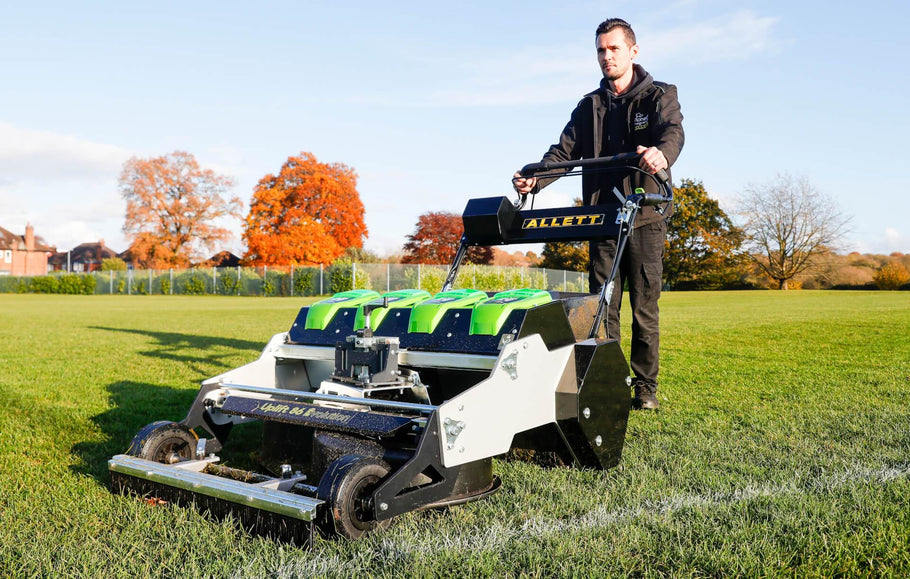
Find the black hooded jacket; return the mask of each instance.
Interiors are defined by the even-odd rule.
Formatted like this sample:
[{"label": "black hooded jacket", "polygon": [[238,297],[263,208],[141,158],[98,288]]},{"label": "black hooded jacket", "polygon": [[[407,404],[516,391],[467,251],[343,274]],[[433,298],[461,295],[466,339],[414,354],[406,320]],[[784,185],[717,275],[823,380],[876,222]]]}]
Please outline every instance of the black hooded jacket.
[{"label": "black hooded jacket", "polygon": [[[606,156],[635,151],[638,145],[647,147],[656,146],[665,156],[670,166],[677,160],[684,143],[682,116],[675,86],[655,81],[641,66],[634,64],[634,84],[622,95],[615,94],[611,81],[603,78],[600,88],[584,96],[575,109],[558,142],[552,145],[542,159],[546,162],[557,162]],[[585,205],[606,205],[609,211],[620,206],[612,190],[615,186],[626,196],[640,186],[650,193],[659,190],[653,180],[640,172],[608,172],[582,175],[583,201]],[[644,207],[636,222],[637,227],[669,217],[674,212],[671,205],[662,217],[651,207]],[[547,186],[554,178],[539,180],[538,189]]]}]

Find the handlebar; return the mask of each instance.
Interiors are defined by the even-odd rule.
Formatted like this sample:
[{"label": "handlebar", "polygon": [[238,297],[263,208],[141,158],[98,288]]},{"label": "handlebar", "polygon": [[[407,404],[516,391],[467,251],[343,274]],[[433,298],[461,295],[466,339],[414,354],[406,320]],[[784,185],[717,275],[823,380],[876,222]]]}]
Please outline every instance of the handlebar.
[{"label": "handlebar", "polygon": [[526,178],[531,177],[543,172],[560,170],[564,169],[569,170],[576,168],[583,168],[587,167],[596,168],[602,168],[629,165],[628,161],[636,161],[640,159],[639,153],[623,153],[618,155],[603,157],[591,158],[560,162],[540,162],[527,164],[520,171],[521,176]]},{"label": "handlebar", "polygon": [[[639,153],[630,152],[604,157],[591,158],[560,162],[540,162],[527,164],[519,171],[520,175],[526,178],[535,176],[545,172],[588,168],[593,169],[609,169],[632,165],[629,161],[638,161],[641,157]],[[670,180],[667,171],[662,169],[653,175],[663,184]]]},{"label": "handlebar", "polygon": [[[647,173],[638,168],[636,163],[641,157],[640,153],[630,152],[604,157],[591,158],[560,162],[540,162],[527,164],[519,172],[522,178],[537,177],[559,177],[583,173],[586,169],[590,171],[613,171],[625,168],[643,172],[654,180],[663,193],[654,193],[634,194],[630,197],[641,206],[655,206],[672,201],[673,193],[668,173],[663,168],[654,174]],[[582,169],[578,172],[570,172],[575,169]],[[519,197],[527,198],[526,194]]]}]

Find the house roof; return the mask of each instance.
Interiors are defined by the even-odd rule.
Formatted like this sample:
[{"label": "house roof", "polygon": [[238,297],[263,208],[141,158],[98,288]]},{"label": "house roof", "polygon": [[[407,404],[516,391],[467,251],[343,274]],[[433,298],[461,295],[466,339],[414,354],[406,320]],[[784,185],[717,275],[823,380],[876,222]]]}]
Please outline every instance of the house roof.
[{"label": "house roof", "polygon": [[[100,263],[104,259],[119,256],[116,252],[105,245],[103,240],[96,242],[82,243],[69,251],[71,263]],[[66,263],[67,255],[68,252],[57,252],[50,259],[50,263]]]},{"label": "house roof", "polygon": [[1,227],[0,228],[0,249],[20,249],[20,242],[23,250],[24,248],[24,241],[21,236],[16,235],[9,231]]},{"label": "house roof", "polygon": [[214,255],[200,265],[207,267],[235,267],[240,265],[241,258],[229,251],[225,250]]},{"label": "house roof", "polygon": [[[13,250],[26,251],[26,247],[25,236],[12,233],[4,228],[0,227],[0,249],[8,249]],[[52,252],[57,251],[55,247],[49,246],[39,242],[36,236],[34,251],[47,252]]]},{"label": "house roof", "polygon": [[133,248],[132,246],[117,255],[117,257],[121,259],[127,263],[131,263],[135,261],[133,253]]},{"label": "house roof", "polygon": [[57,251],[56,247],[43,244],[43,243],[38,242],[36,237],[35,247],[35,251],[50,252],[55,252]]}]

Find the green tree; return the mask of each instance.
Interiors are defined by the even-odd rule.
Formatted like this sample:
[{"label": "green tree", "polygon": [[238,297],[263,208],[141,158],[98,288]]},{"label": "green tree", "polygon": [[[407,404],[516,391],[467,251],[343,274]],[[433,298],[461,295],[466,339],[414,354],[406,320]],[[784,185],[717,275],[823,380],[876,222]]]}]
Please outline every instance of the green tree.
[{"label": "green tree", "polygon": [[747,257],[741,249],[744,238],[743,232],[733,225],[732,221],[715,200],[710,197],[702,182],[684,178],[679,187],[674,188],[674,213],[668,222],[668,232],[664,262],[664,281],[675,289],[697,289],[702,290],[728,288],[737,286],[746,272]]},{"label": "green tree", "polygon": [[539,264],[539,267],[543,268],[583,272],[588,270],[589,258],[588,242],[549,242],[544,245]]},{"label": "green tree", "polygon": [[101,271],[127,271],[127,265],[125,261],[117,257],[111,257],[102,259],[101,266]]},{"label": "green tree", "polygon": [[355,263],[368,264],[379,263],[383,260],[374,252],[361,247],[347,247],[342,255],[342,257],[350,260]]},{"label": "green tree", "polygon": [[[571,242],[549,242],[545,243],[541,254],[541,258],[538,267],[552,269],[584,272],[588,271],[589,259],[588,241],[573,241]],[[582,202],[580,198],[576,198],[573,206],[581,206]]]}]

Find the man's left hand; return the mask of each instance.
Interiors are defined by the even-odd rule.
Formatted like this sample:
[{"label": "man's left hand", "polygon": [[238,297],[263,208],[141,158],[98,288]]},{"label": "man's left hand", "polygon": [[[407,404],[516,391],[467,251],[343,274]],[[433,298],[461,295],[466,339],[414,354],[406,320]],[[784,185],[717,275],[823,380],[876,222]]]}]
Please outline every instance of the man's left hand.
[{"label": "man's left hand", "polygon": [[650,147],[638,146],[636,152],[641,155],[639,167],[649,173],[653,174],[662,169],[667,169],[669,165],[667,160],[663,153],[656,147]]}]

